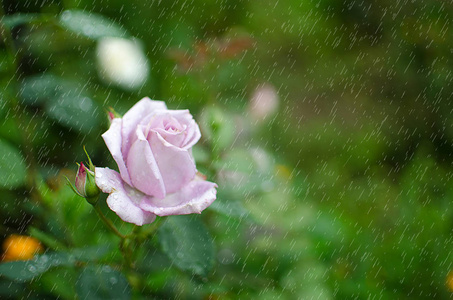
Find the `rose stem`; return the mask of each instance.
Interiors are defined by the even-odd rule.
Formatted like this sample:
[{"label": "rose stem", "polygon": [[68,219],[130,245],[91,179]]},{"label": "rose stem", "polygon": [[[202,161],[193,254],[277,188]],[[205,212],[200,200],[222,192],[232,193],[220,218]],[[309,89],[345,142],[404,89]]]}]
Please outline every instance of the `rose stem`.
[{"label": "rose stem", "polygon": [[103,213],[98,205],[93,205],[94,208],[98,215],[107,227],[114,233],[119,237],[124,240],[127,237],[119,232],[119,231],[113,224],[109,219],[107,219]]},{"label": "rose stem", "polygon": [[126,242],[131,238],[128,236],[124,235],[121,233],[119,231],[114,225],[102,212],[100,208],[97,204],[93,205],[93,206],[98,215],[105,225],[116,235],[121,238],[120,245],[119,244],[120,251],[122,255],[125,260],[128,271],[131,272],[134,268],[134,264],[131,258],[132,253],[131,252],[130,246],[131,245]]}]

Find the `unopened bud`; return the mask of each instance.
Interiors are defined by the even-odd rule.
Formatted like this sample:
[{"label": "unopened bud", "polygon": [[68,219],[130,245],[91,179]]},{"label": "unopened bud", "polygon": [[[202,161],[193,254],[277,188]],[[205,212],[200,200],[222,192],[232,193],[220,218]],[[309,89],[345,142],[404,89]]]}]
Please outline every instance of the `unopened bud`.
[{"label": "unopened bud", "polygon": [[107,116],[110,123],[112,123],[115,118],[122,118],[122,116],[115,111],[112,107],[109,107],[109,109],[107,113],[108,113]]},{"label": "unopened bud", "polygon": [[111,123],[115,117],[113,113],[109,111],[108,114],[108,118]]},{"label": "unopened bud", "polygon": [[95,204],[97,200],[100,193],[99,189],[95,183],[95,172],[89,169],[82,163],[81,163],[78,170],[75,180],[75,187],[78,194],[83,197],[91,204]]}]

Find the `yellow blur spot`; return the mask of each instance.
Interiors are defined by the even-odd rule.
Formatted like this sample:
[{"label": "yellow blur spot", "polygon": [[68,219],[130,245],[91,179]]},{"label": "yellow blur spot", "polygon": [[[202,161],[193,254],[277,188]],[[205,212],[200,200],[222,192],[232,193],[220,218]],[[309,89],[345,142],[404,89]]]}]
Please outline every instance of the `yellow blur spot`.
[{"label": "yellow blur spot", "polygon": [[4,262],[8,261],[23,260],[27,260],[32,259],[34,255],[44,250],[40,242],[36,239],[31,237],[12,234],[3,243],[3,252],[2,261]]},{"label": "yellow blur spot", "polygon": [[286,180],[291,180],[292,178],[292,171],[287,167],[283,165],[277,165],[276,168],[276,175]]},{"label": "yellow blur spot", "polygon": [[449,292],[453,292],[453,271],[450,271],[448,275],[447,274],[446,284],[448,288],[451,291]]}]

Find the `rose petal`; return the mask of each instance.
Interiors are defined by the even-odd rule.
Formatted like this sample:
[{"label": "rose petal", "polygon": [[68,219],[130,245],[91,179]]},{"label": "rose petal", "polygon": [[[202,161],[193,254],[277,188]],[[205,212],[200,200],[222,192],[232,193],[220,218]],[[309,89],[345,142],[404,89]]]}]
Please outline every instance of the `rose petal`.
[{"label": "rose petal", "polygon": [[123,140],[122,143],[122,151],[124,158],[128,157],[128,152],[132,145],[135,141],[135,131],[139,123],[146,117],[153,114],[157,110],[167,110],[165,103],[162,101],[155,101],[145,97],[138,102],[123,116],[122,133]]},{"label": "rose petal", "polygon": [[179,191],[175,193],[167,195],[166,199],[146,198],[139,204],[140,208],[153,213],[159,216],[177,215],[181,215],[195,213],[199,214],[213,202],[216,198],[216,184],[211,182],[202,180],[198,175],[197,177]]},{"label": "rose petal", "polygon": [[123,156],[121,148],[122,140],[121,130],[122,126],[122,119],[116,118],[112,122],[109,129],[105,132],[102,136],[109,150],[117,164],[122,178],[125,181],[130,185],[132,185],[130,178]]},{"label": "rose petal", "polygon": [[190,125],[188,125],[187,130],[187,135],[183,143],[185,149],[188,149],[195,145],[201,137],[201,135],[199,127],[194,120],[192,120]]},{"label": "rose petal", "polygon": [[120,174],[117,172],[108,168],[95,168],[95,181],[99,188],[104,192],[110,194],[107,199],[107,203],[110,209],[116,213],[123,221],[136,224],[140,226],[146,224],[152,223],[155,219],[156,215],[148,211],[142,210],[137,204],[145,200],[146,196],[130,187],[122,180]]},{"label": "rose petal", "polygon": [[[158,166],[165,186],[165,190],[167,194],[174,193],[184,186],[193,179],[196,173],[196,167],[192,157],[189,151],[176,147],[165,140],[157,131],[151,130],[148,136],[148,140]],[[164,197],[155,196],[161,199]]]},{"label": "rose petal", "polygon": [[194,120],[192,116],[188,110],[168,110],[172,117],[178,120],[180,124],[186,125],[186,137],[183,142],[181,148],[188,149],[197,143],[201,136],[201,134],[198,126]]},{"label": "rose petal", "polygon": [[160,198],[164,198],[166,194],[166,188],[158,164],[157,164],[153,153],[148,142],[143,134],[142,130],[139,126],[136,131],[137,139],[132,146],[127,157],[127,167],[131,175],[130,174],[131,181],[133,186],[148,195]]},{"label": "rose petal", "polygon": [[181,147],[186,137],[186,136],[185,132],[179,132],[165,131],[164,129],[156,128],[158,129],[154,129],[154,131],[158,132],[162,137],[164,140],[173,145],[177,147]]}]

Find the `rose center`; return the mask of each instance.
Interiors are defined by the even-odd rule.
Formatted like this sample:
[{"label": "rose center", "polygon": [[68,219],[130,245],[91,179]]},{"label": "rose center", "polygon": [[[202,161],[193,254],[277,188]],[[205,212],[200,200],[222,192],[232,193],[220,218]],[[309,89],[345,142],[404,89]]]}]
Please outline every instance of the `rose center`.
[{"label": "rose center", "polygon": [[165,125],[165,130],[171,132],[178,132],[180,131],[176,126],[172,125],[167,125],[166,127]]},{"label": "rose center", "polygon": [[163,123],[164,130],[170,133],[178,133],[182,131],[181,125],[174,118],[170,118],[170,120],[164,120]]}]

